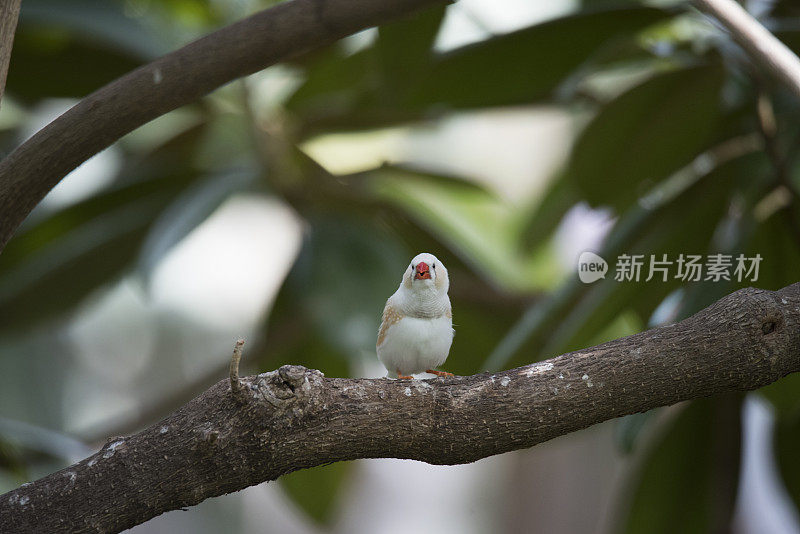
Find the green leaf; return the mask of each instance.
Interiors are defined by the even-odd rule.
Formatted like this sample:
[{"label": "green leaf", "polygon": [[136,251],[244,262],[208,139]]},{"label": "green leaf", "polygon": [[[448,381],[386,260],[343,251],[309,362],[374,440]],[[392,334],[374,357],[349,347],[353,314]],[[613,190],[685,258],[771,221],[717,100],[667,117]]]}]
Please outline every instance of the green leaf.
[{"label": "green leaf", "polygon": [[337,496],[341,493],[341,489],[347,482],[354,468],[354,462],[336,462],[331,464],[310,469],[302,469],[283,476],[279,480],[281,486],[296,504],[318,523],[331,526],[337,500]]},{"label": "green leaf", "polygon": [[306,74],[306,81],[298,87],[286,103],[287,109],[302,117],[305,122],[323,120],[333,116],[348,116],[358,103],[369,84],[369,76],[373,71],[371,63],[373,53],[369,48],[349,55],[339,46],[335,46],[322,54],[311,66]]},{"label": "green leaf", "polygon": [[27,327],[61,313],[77,304],[91,291],[118,275],[133,262],[152,222],[180,191],[194,180],[197,174],[183,158],[197,142],[203,126],[197,126],[175,137],[136,163],[130,164],[123,169],[116,185],[84,201],[70,206],[43,219],[29,218],[0,256],[0,329]]},{"label": "green leaf", "polygon": [[418,13],[407,19],[381,26],[376,41],[372,46],[351,54],[338,44],[318,56],[307,69],[307,78],[287,102],[287,108],[304,117],[307,129],[320,121],[324,124],[333,121],[349,129],[415,118],[418,113],[398,108],[397,103],[409,84],[418,78],[430,62],[432,55],[431,49],[443,17],[445,7],[436,7]]},{"label": "green leaf", "polygon": [[593,206],[608,205],[621,211],[663,179],[688,163],[705,148],[719,115],[719,96],[724,72],[720,64],[714,63],[659,74],[619,96],[603,108],[582,133],[573,150],[567,174],[577,185],[582,194]]},{"label": "green leaf", "polygon": [[383,80],[384,89],[393,93],[392,101],[397,101],[403,89],[407,88],[408,84],[419,77],[424,69],[429,65],[433,57],[433,46],[445,13],[445,6],[438,6],[418,13],[409,18],[393,23],[380,26],[378,30],[378,38],[375,45]]},{"label": "green leaf", "polygon": [[324,130],[364,128],[415,121],[441,109],[515,105],[535,102],[550,95],[574,70],[591,58],[597,47],[616,38],[630,37],[646,27],[669,17],[669,12],[653,8],[632,7],[622,9],[592,10],[496,37],[437,56],[431,56],[431,44],[439,24],[440,10],[430,10],[411,20],[382,27],[375,45],[349,55],[340,47],[329,49],[308,67],[306,80],[287,102],[287,107],[299,117],[303,137]]},{"label": "green leaf", "polygon": [[[129,188],[123,194],[124,204],[103,212],[100,216],[81,224],[71,225],[68,219],[76,215],[78,210],[95,211],[97,205],[107,201],[107,194],[77,205],[75,210],[67,210],[17,238],[15,247],[7,247],[8,256],[0,256],[0,314],[3,318],[2,329],[18,327],[48,318],[74,306],[89,292],[118,274],[132,261],[151,221],[167,203],[168,196],[160,192],[139,198],[138,188]],[[73,227],[61,234],[45,246],[37,247],[35,242],[44,237],[51,228],[63,224]],[[38,250],[17,261],[17,251],[35,246]]]},{"label": "green leaf", "polygon": [[94,45],[83,42],[73,36],[61,32],[29,31],[21,30],[15,37],[13,59],[10,63],[8,72],[7,89],[16,98],[25,102],[31,102],[48,97],[81,98],[113,80],[140,66],[143,61],[114,50],[103,50]]},{"label": "green leaf", "polygon": [[619,9],[589,10],[496,37],[446,53],[432,63],[429,71],[420,80],[409,100],[412,106],[421,107],[436,104],[459,108],[512,105],[530,103],[549,95],[561,82],[590,57],[600,45],[614,38],[633,35],[643,29],[670,16],[667,11],[639,6]]},{"label": "green leaf", "polygon": [[630,488],[629,509],[619,531],[630,534],[639,533],[697,533],[729,531],[735,501],[739,467],[741,434],[740,410],[741,402],[739,398],[725,397],[716,399],[695,401],[680,413],[661,439],[649,453]]},{"label": "green leaf", "polygon": [[429,232],[435,234],[445,245],[485,278],[498,286],[510,290],[529,290],[534,288],[535,281],[530,264],[518,254],[518,239],[522,225],[520,216],[498,197],[487,190],[462,180],[446,179],[440,176],[391,167],[385,167],[368,173],[372,178],[372,191],[377,197],[400,207]]},{"label": "green leaf", "polygon": [[122,2],[80,0],[67,2],[52,0],[27,0],[22,3],[19,23],[15,37],[13,57],[9,67],[7,87],[9,92],[21,100],[30,101],[45,97],[81,97],[167,51],[161,40],[138,19],[126,16]]}]

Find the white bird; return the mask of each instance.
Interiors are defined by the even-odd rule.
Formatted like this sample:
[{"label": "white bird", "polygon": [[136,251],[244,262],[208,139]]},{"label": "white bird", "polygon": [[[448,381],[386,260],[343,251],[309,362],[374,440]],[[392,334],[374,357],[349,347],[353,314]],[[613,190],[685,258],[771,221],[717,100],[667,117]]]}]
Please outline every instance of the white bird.
[{"label": "white bird", "polygon": [[454,376],[450,373],[434,369],[444,363],[448,356],[453,337],[451,304],[448,296],[449,282],[448,271],[436,257],[428,253],[421,253],[414,257],[405,272],[399,288],[388,300],[384,309],[376,347],[378,357],[391,375],[396,374],[399,379],[410,379],[412,374],[427,372],[441,376]]}]

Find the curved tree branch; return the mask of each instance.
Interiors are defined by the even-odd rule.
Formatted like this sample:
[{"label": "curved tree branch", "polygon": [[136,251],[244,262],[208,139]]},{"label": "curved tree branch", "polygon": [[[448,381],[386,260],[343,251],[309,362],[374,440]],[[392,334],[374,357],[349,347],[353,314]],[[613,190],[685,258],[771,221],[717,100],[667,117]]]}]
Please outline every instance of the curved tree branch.
[{"label": "curved tree branch", "polygon": [[754,62],[784,82],[797,98],[800,98],[800,59],[785,45],[765,28],[734,0],[694,0],[694,4],[702,11],[714,17],[730,32],[732,36],[745,50],[751,57]]},{"label": "curved tree branch", "polygon": [[0,531],[17,533],[58,531],[109,532],[121,531],[167,511],[199,503],[206,498],[232,492],[294,471],[342,460],[388,457],[414,459],[436,464],[458,464],[533,445],[614,417],[732,390],[753,390],[800,369],[800,282],[776,292],[752,289],[739,290],[686,320],[512,370],[446,379],[412,380],[326,378],[318,371],[288,365],[272,372],[240,379],[239,395],[232,392],[230,378],[220,382],[164,420],[133,436],[110,439],[99,452],[65,469],[0,496]]},{"label": "curved tree branch", "polygon": [[33,208],[67,173],[129,132],[153,119],[190,102],[235,79],[247,75],[296,55],[322,46],[366,28],[388,22],[426,6],[441,4],[446,0],[291,0],[277,5],[215,32],[133,71],[91,94],[25,142],[0,163],[0,251]]}]

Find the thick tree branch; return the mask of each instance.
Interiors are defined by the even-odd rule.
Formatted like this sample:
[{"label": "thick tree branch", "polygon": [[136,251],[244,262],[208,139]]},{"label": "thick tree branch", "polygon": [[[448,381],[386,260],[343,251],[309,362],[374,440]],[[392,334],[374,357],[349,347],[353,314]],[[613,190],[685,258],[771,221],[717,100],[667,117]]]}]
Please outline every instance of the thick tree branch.
[{"label": "thick tree branch", "polygon": [[4,247],[20,223],[53,186],[84,161],[134,129],[176,108],[191,102],[234,79],[247,75],[296,55],[322,46],[366,28],[388,22],[426,6],[441,4],[446,0],[290,0],[217,31],[130,73],[105,86],[87,97],[25,142],[0,163],[0,251]]},{"label": "thick tree branch", "polygon": [[0,105],[2,102],[2,98],[6,82],[7,72],[9,66],[14,37],[17,24],[20,7],[20,0],[3,0],[0,4]]},{"label": "thick tree branch", "polygon": [[756,20],[740,5],[734,0],[694,0],[694,4],[702,11],[714,17],[730,32],[732,36],[745,50],[755,63],[784,82],[795,95],[800,99],[800,59],[785,45],[773,35]]},{"label": "thick tree branch", "polygon": [[388,457],[414,459],[436,464],[459,464],[530,446],[611,418],[733,390],[754,390],[800,369],[800,286],[800,282],[776,292],[748,288],[734,293],[684,321],[501,373],[428,380],[352,379],[326,378],[318,371],[286,365],[276,371],[240,379],[240,394],[234,395],[227,377],[161,422],[131,437],[113,438],[95,455],[0,497],[0,531],[16,533],[62,531],[116,533],[162,513],[281,476],[292,471],[342,460]]}]

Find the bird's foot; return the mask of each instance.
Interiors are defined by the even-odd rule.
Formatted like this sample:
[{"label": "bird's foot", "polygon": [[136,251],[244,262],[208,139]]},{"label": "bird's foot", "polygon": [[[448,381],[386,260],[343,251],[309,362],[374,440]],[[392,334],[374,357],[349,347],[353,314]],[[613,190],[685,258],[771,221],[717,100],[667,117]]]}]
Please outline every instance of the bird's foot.
[{"label": "bird's foot", "polygon": [[430,373],[436,375],[440,377],[452,377],[455,375],[452,373],[446,372],[433,369],[429,369],[425,372]]},{"label": "bird's foot", "polygon": [[398,369],[397,371],[398,379],[413,379],[413,376],[409,375],[402,375]]}]

